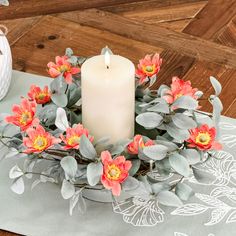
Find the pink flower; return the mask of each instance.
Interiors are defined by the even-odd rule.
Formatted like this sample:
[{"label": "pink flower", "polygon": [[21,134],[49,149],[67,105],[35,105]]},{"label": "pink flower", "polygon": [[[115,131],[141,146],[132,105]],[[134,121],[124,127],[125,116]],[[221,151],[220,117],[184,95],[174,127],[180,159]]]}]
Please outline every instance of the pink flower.
[{"label": "pink flower", "polygon": [[119,156],[114,159],[113,160],[109,151],[104,151],[101,153],[101,157],[103,165],[103,174],[101,177],[101,181],[103,185],[106,189],[112,190],[112,194],[115,196],[119,196],[121,191],[121,186],[120,184],[124,182],[128,176],[129,174],[128,172],[132,166],[131,161],[126,161],[125,157],[123,156]]},{"label": "pink flower", "polygon": [[66,56],[61,56],[63,57],[57,56],[55,60],[56,60],[56,63],[52,62],[49,62],[47,65],[50,76],[54,78],[62,74],[67,83],[70,84],[72,83],[72,75],[74,75],[80,72],[80,68],[76,67],[73,67],[68,61],[69,58]]},{"label": "pink flower", "polygon": [[203,151],[208,150],[218,150],[222,149],[222,145],[218,142],[215,140],[216,136],[216,130],[214,127],[210,128],[209,128],[207,124],[205,124],[198,127],[190,130],[190,138],[186,141],[190,144],[187,145],[190,147],[198,148],[198,149]]},{"label": "pink flower", "polygon": [[143,137],[140,135],[136,135],[133,140],[134,141],[130,143],[127,147],[128,152],[131,154],[137,154],[139,153],[139,149],[142,149],[147,146],[151,146],[154,145],[154,141],[153,140],[149,140],[146,142],[143,141]]},{"label": "pink flower", "polygon": [[30,101],[27,99],[23,98],[20,105],[13,105],[12,110],[13,114],[14,112],[15,114],[11,116],[7,116],[5,119],[7,123],[11,123],[15,125],[20,127],[23,132],[31,126],[34,126],[38,124],[39,122],[38,118],[35,118],[36,108],[37,105],[35,101]]},{"label": "pink flower", "polygon": [[29,98],[36,101],[37,104],[43,104],[48,103],[51,99],[51,93],[49,91],[48,86],[45,86],[44,89],[42,89],[39,87],[35,85],[33,85],[30,87],[30,91],[28,93]]},{"label": "pink flower", "polygon": [[191,83],[190,81],[186,81],[182,80],[177,77],[173,77],[172,80],[171,89],[166,92],[166,96],[164,96],[164,99],[170,104],[172,104],[175,100],[184,95],[186,96],[190,96],[195,99],[197,100],[199,98],[194,94],[199,90],[196,88],[192,88]]},{"label": "pink flower", "polygon": [[24,150],[24,153],[39,153],[47,149],[56,144],[61,142],[61,140],[52,136],[50,133],[46,132],[42,126],[39,125],[35,128],[29,128],[26,132],[28,136],[23,138],[23,145],[29,149]]},{"label": "pink flower", "polygon": [[161,64],[162,64],[162,60],[159,55],[159,54],[155,53],[152,58],[152,55],[147,55],[142,59],[139,62],[138,67],[136,71],[136,75],[139,79],[139,84],[140,84],[144,83],[147,77],[151,77],[159,72]]},{"label": "pink flower", "polygon": [[80,139],[82,135],[84,135],[89,138],[91,142],[93,141],[93,137],[89,136],[89,131],[82,126],[84,125],[78,124],[71,128],[70,127],[66,129],[66,137],[64,137],[61,133],[61,136],[60,136],[62,140],[66,145],[64,148],[65,150],[72,149],[78,149],[79,147]]}]

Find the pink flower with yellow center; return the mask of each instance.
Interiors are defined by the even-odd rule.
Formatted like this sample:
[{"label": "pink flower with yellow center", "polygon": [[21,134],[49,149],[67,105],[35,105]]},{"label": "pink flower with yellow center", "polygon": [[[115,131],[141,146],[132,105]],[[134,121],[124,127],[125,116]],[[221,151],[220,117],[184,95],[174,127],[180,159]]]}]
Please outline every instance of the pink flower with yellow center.
[{"label": "pink flower with yellow center", "polygon": [[15,114],[11,116],[7,116],[5,119],[7,123],[10,123],[20,127],[23,132],[31,126],[34,126],[38,124],[39,122],[38,118],[35,117],[37,103],[34,101],[30,101],[27,99],[23,98],[21,104],[19,105],[13,105],[12,110],[12,112]]},{"label": "pink flower with yellow center", "polygon": [[104,151],[101,153],[101,157],[103,165],[103,173],[101,177],[101,182],[105,188],[111,190],[113,195],[115,196],[119,196],[121,192],[121,186],[120,184],[124,182],[129,175],[129,171],[132,165],[131,161],[126,161],[125,157],[123,156],[119,156],[114,159],[113,160],[109,151]]},{"label": "pink flower with yellow center", "polygon": [[29,149],[24,150],[24,153],[39,153],[51,147],[56,144],[60,143],[61,141],[61,139],[53,137],[50,133],[46,132],[44,128],[40,125],[39,125],[35,128],[29,128],[26,132],[28,136],[23,138],[23,145]]},{"label": "pink flower with yellow center", "polygon": [[60,76],[58,75],[62,74],[65,80],[68,84],[71,84],[72,82],[72,75],[78,74],[80,72],[80,68],[76,67],[73,67],[68,61],[69,58],[66,56],[61,56],[63,57],[57,56],[55,60],[56,62],[57,63],[51,62],[50,61],[47,65],[50,76],[54,78]]},{"label": "pink flower with yellow center", "polygon": [[149,140],[146,142],[144,142],[142,135],[135,135],[133,140],[132,142],[128,144],[127,149],[130,154],[137,154],[139,153],[139,149],[142,149],[147,146],[151,146],[155,144],[153,140]]},{"label": "pink flower with yellow center", "polygon": [[146,80],[147,77],[151,77],[159,72],[161,64],[162,64],[162,60],[159,55],[157,53],[152,56],[153,55],[147,55],[142,59],[139,62],[138,67],[136,71],[136,75],[139,79],[139,84],[143,84]]},{"label": "pink flower with yellow center", "polygon": [[201,126],[190,130],[190,138],[187,140],[188,144],[189,147],[193,147],[203,151],[208,150],[218,150],[222,149],[222,145],[214,139],[216,139],[216,129],[213,127],[209,128],[207,124],[205,124]]},{"label": "pink flower with yellow center", "polygon": [[44,89],[42,89],[39,87],[35,85],[33,85],[30,87],[30,91],[28,93],[29,98],[36,101],[37,104],[44,104],[48,103],[51,99],[51,94],[48,88],[48,86],[45,86]]},{"label": "pink flower with yellow center", "polygon": [[62,135],[60,136],[62,140],[66,145],[64,147],[65,150],[72,149],[78,149],[79,147],[80,139],[82,135],[84,135],[89,138],[91,142],[93,141],[93,137],[89,136],[89,134],[88,130],[84,128],[82,124],[78,124],[71,128],[72,127],[70,127],[66,129],[66,137],[65,137]]},{"label": "pink flower with yellow center", "polygon": [[170,104],[171,104],[177,99],[182,96],[190,96],[195,99],[197,100],[199,98],[195,95],[198,90],[197,88],[192,88],[191,83],[190,81],[186,81],[182,80],[177,77],[173,77],[172,80],[171,89],[167,91],[165,96],[164,97],[165,100]]}]

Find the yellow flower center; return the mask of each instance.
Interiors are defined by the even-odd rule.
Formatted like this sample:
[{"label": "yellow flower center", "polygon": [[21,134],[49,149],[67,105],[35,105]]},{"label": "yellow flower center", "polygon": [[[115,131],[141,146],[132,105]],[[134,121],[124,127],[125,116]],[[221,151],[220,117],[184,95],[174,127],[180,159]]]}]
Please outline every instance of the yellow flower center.
[{"label": "yellow flower center", "polygon": [[207,132],[201,132],[197,135],[196,139],[196,143],[203,144],[201,145],[206,145],[210,143],[211,139],[211,137],[209,133]]},{"label": "yellow flower center", "polygon": [[116,180],[119,179],[121,172],[121,170],[115,165],[113,164],[109,166],[108,167],[107,177],[112,180]]},{"label": "yellow flower center", "polygon": [[69,141],[67,141],[70,146],[72,146],[76,145],[80,143],[80,137],[75,135],[76,136],[72,136],[67,140]]},{"label": "yellow flower center", "polygon": [[48,95],[44,93],[39,93],[36,97],[36,99],[40,100],[44,100],[44,98]]},{"label": "yellow flower center", "polygon": [[178,98],[183,96],[183,94],[181,93],[177,94],[176,94],[175,98],[178,99]]},{"label": "yellow flower center", "polygon": [[154,72],[156,68],[155,65],[149,65],[147,66],[143,66],[142,68],[145,73],[150,73]]},{"label": "yellow flower center", "polygon": [[48,141],[47,138],[46,138],[42,136],[37,136],[35,140],[34,139],[33,147],[38,150],[40,151],[44,150],[47,146],[48,145]]},{"label": "yellow flower center", "polygon": [[26,111],[22,113],[20,118],[20,122],[22,125],[26,125],[28,122],[28,121],[32,119],[31,113],[28,111]]},{"label": "yellow flower center", "polygon": [[63,65],[58,68],[60,72],[65,72],[70,70],[69,66],[67,65]]}]

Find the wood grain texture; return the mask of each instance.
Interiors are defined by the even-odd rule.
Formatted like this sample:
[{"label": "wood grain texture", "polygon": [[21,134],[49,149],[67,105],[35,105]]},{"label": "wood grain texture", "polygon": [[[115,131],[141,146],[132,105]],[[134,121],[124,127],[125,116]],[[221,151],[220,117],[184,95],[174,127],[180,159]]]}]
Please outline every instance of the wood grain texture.
[{"label": "wood grain texture", "polygon": [[190,24],[185,28],[183,32],[206,39],[212,39],[217,38],[218,34],[223,27],[235,16],[236,12],[236,1],[234,0],[209,0],[207,4],[200,12]]},{"label": "wood grain texture", "polygon": [[230,67],[236,68],[236,49],[231,48],[220,45],[213,42],[209,41],[183,33],[172,31],[168,29],[155,25],[155,26],[143,23],[110,13],[94,9],[90,9],[79,13],[77,19],[79,23],[96,28],[103,30],[109,31],[109,32],[139,41],[147,43],[151,45],[158,46],[165,48],[169,48],[175,51],[200,60],[217,63],[222,65],[223,64]]},{"label": "wood grain texture", "polygon": [[[6,8],[7,7],[0,6],[0,20],[13,19],[42,15],[75,10],[81,10],[91,8],[97,8],[105,6],[113,6],[124,3],[127,3],[127,0],[70,0],[34,0],[11,0],[10,6]],[[144,1],[142,0],[129,0],[130,3],[135,2]]]},{"label": "wood grain texture", "polygon": [[[228,56],[235,54],[236,44],[236,0],[230,0],[136,0],[57,0],[11,0],[11,5],[7,8],[0,7],[0,24],[5,23],[10,30],[8,37],[11,44],[14,62],[14,69],[43,75],[47,75],[46,66],[48,61],[54,60],[55,55],[63,55],[65,47],[72,47],[77,54],[87,56],[98,54],[104,45],[109,45],[114,52],[130,58],[135,63],[146,54],[156,52],[160,53],[163,60],[163,64],[154,88],[163,83],[170,84],[173,75],[192,81],[193,86],[203,90],[209,96],[213,91],[208,82],[210,74],[219,79],[223,86],[221,97],[224,105],[223,114],[232,117],[236,118],[236,70],[234,65],[228,68],[229,64]],[[83,24],[89,24],[89,27],[81,25],[81,14],[88,14],[82,10],[94,8],[113,13],[111,18],[102,16],[100,20],[96,15],[87,15],[83,20]],[[211,105],[206,101],[201,101],[204,110],[211,111]],[[14,236],[19,235],[0,230],[0,236]],[[126,29],[130,29],[130,22],[134,23],[131,33]],[[52,13],[54,17],[44,16]],[[89,21],[96,19],[98,23]],[[122,23],[125,18],[127,25]],[[107,27],[102,28],[99,24]]]},{"label": "wood grain texture", "polygon": [[66,47],[71,47],[78,55],[89,56],[99,54],[101,49],[107,44],[113,49],[114,53],[120,54],[130,59],[135,63],[137,63],[139,58],[141,58],[145,55],[144,52],[150,53],[155,52],[161,53],[162,49],[154,46],[123,37],[115,35],[114,34],[89,27],[83,27],[75,23],[63,20],[59,18],[49,16],[45,16],[38,22],[37,27],[34,27],[13,45],[12,49],[14,68],[18,70],[44,75],[47,75],[46,68],[47,63],[55,58],[55,55],[63,55]]}]

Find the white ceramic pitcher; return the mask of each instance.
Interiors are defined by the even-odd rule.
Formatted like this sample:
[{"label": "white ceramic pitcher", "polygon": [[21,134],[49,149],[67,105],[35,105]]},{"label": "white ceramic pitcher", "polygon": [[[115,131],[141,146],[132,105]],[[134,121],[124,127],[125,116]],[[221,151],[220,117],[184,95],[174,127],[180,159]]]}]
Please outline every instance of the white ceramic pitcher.
[{"label": "white ceramic pitcher", "polygon": [[0,100],[4,98],[6,95],[8,91],[10,85],[12,74],[12,59],[10,47],[8,41],[6,37],[7,32],[7,28],[5,26],[1,25],[0,26]]}]

